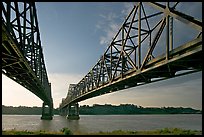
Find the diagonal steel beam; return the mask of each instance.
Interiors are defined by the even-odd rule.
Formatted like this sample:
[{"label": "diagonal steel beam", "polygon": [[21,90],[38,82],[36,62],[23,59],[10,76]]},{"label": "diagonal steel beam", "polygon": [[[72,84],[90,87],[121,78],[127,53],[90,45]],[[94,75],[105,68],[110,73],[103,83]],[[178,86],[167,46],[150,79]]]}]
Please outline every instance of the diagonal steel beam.
[{"label": "diagonal steel beam", "polygon": [[140,68],[140,70],[142,70],[150,54],[152,54],[153,51],[159,39],[166,24],[166,18],[163,18],[162,21],[161,25],[153,41],[151,46],[146,55]]},{"label": "diagonal steel beam", "polygon": [[174,10],[174,8],[166,8],[166,6],[158,3],[152,2],[148,2],[148,4],[165,13],[168,14],[168,15],[173,17],[186,24],[191,26],[199,31],[202,31],[202,22],[199,21],[195,19],[189,15],[187,15],[184,13],[182,13],[178,11]]}]

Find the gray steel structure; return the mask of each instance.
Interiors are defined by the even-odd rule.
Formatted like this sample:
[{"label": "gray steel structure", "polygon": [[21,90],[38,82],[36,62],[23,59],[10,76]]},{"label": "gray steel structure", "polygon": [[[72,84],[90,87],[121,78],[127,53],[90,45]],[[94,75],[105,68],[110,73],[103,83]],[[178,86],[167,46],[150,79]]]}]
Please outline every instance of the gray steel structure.
[{"label": "gray steel structure", "polygon": [[43,102],[42,111],[42,115],[41,119],[52,119],[53,113],[53,101],[51,93],[51,83],[49,83],[46,69],[43,56],[43,51],[40,38],[40,34],[38,24],[36,9],[34,2],[1,2],[2,16],[2,73],[13,80],[21,85],[33,93],[40,98]]},{"label": "gray steel structure", "polygon": [[[202,71],[202,22],[186,14],[175,9],[180,3],[179,2],[162,4],[154,2],[146,2],[148,3],[137,2],[122,24],[119,30],[102,56],[89,72],[80,81],[69,89],[67,97],[63,99],[59,106],[60,112],[67,113],[69,108],[80,101],[93,97],[112,92],[154,82],[187,74],[199,71]],[[175,20],[186,25],[186,27],[191,28],[196,31],[196,35],[193,39],[189,39],[186,43],[179,45],[174,45],[175,41],[174,33],[177,33],[172,22]],[[155,49],[159,46],[160,51],[158,55],[156,55]],[[159,45],[158,42],[158,41],[164,40]],[[153,11],[148,13],[150,9]],[[187,38],[187,35],[182,38]]]}]

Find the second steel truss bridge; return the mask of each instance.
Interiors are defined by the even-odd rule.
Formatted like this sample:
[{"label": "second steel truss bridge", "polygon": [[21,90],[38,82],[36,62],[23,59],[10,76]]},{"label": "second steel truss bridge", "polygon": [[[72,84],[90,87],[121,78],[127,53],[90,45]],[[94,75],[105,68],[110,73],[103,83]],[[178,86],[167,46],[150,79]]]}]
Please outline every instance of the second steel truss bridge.
[{"label": "second steel truss bridge", "polygon": [[[69,117],[73,116],[74,119],[79,119],[78,108],[78,102],[94,97],[113,92],[137,86],[171,78],[195,72],[202,71],[202,22],[195,18],[181,11],[178,7],[184,3],[176,2],[158,3],[154,2],[137,2],[133,7],[129,14],[124,21],[116,34],[101,57],[85,76],[76,84],[70,84],[67,95],[62,101],[59,107],[62,115],[68,115]],[[191,29],[190,33],[184,34],[180,32]],[[180,25],[175,26],[173,25],[177,23]],[[74,112],[71,108],[75,108]]]}]

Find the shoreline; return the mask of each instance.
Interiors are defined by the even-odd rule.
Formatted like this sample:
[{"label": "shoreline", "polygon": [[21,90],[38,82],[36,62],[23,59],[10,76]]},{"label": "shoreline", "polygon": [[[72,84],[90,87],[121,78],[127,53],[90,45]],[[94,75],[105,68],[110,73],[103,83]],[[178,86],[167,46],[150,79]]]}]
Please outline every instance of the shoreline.
[{"label": "shoreline", "polygon": [[73,132],[67,128],[64,128],[57,132],[53,131],[46,131],[42,130],[34,131],[23,130],[25,131],[13,129],[11,130],[2,130],[2,135],[202,135],[202,130],[189,130],[178,128],[164,128],[156,130],[140,130],[135,131],[125,130],[116,130],[109,132],[102,132],[102,131],[90,133],[74,132]]},{"label": "shoreline", "polygon": [[[162,114],[161,113],[155,114],[157,113],[149,114],[150,113],[144,114],[146,113],[142,114],[141,113],[139,114],[78,114],[81,116],[85,116],[92,115],[90,116],[95,115],[174,115],[185,114],[189,115],[196,114],[203,114],[201,113],[176,113],[170,114],[172,113],[166,114],[168,113]],[[30,115],[35,116],[33,115],[40,116],[42,115],[40,114],[1,114],[4,115]],[[61,116],[63,115],[55,114],[53,115],[56,116]]]}]

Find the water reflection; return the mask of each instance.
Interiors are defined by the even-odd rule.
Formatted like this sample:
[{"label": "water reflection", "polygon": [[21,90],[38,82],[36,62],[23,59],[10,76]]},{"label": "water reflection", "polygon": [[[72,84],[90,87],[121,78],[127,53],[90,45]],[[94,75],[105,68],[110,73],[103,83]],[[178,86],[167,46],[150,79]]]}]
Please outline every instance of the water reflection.
[{"label": "water reflection", "polygon": [[39,126],[38,129],[41,130],[47,130],[54,129],[51,127],[55,124],[51,124],[53,123],[49,120],[41,120],[38,126]]},{"label": "water reflection", "polygon": [[51,120],[41,120],[39,124],[37,129],[40,130],[46,130],[59,131],[64,128],[67,128],[74,132],[86,132],[85,128],[82,124],[81,126],[79,120],[70,120],[65,118],[67,117],[63,116],[54,116],[53,120],[49,121]]}]

